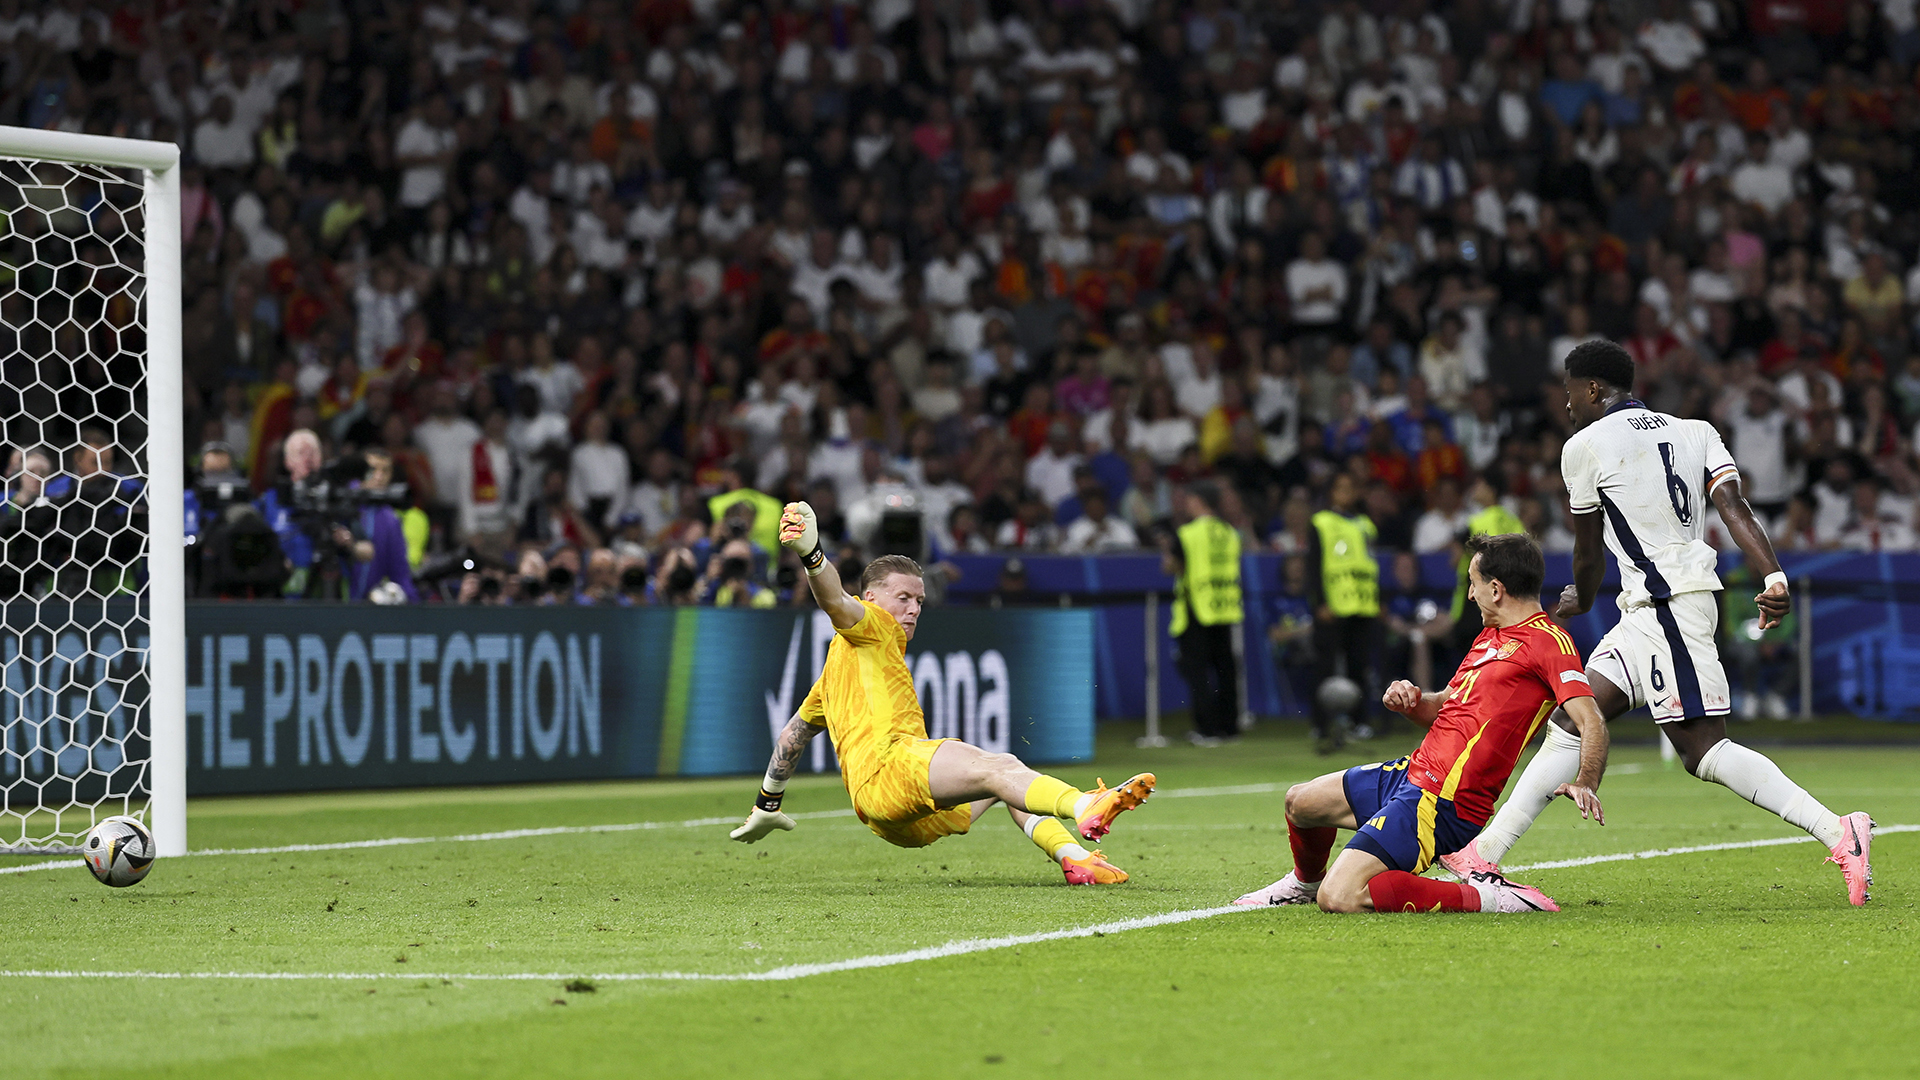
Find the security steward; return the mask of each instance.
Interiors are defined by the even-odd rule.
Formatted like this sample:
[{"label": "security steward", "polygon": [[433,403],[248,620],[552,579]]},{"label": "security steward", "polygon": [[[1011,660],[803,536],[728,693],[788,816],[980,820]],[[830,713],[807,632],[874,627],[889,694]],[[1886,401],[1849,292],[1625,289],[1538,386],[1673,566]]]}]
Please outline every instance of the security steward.
[{"label": "security steward", "polygon": [[[1307,584],[1315,614],[1314,637],[1317,686],[1341,672],[1361,688],[1360,702],[1353,718],[1356,735],[1372,736],[1371,718],[1380,695],[1372,677],[1373,660],[1380,632],[1379,567],[1370,549],[1378,534],[1375,524],[1360,509],[1360,487],[1350,473],[1336,474],[1330,490],[1330,508],[1313,514],[1308,556]],[[1333,732],[1334,711],[1322,704],[1316,692],[1313,716],[1313,733],[1320,753],[1330,753],[1345,741],[1343,734]]]},{"label": "security steward", "polygon": [[1178,667],[1189,688],[1193,721],[1189,739],[1198,746],[1217,746],[1238,736],[1238,673],[1232,637],[1243,620],[1241,577],[1241,540],[1238,531],[1220,518],[1222,494],[1218,486],[1203,481],[1187,488],[1182,508],[1190,520],[1177,530],[1177,543],[1163,539],[1163,571],[1176,580],[1170,633],[1178,643]]},{"label": "security steward", "polygon": [[1482,507],[1471,516],[1463,535],[1458,535],[1452,547],[1456,563],[1457,583],[1451,606],[1452,630],[1445,641],[1454,657],[1463,656],[1482,629],[1478,607],[1467,603],[1469,553],[1465,543],[1473,536],[1528,532],[1521,520],[1500,501],[1500,486],[1494,473],[1489,471],[1477,477],[1468,495],[1470,501]]}]

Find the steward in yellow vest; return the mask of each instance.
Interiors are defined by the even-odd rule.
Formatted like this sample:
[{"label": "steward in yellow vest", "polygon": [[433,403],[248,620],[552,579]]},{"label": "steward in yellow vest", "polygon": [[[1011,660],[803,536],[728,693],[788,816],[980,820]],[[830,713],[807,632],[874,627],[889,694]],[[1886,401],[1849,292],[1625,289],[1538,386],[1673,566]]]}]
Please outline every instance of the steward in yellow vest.
[{"label": "steward in yellow vest", "polygon": [[[1344,731],[1335,732],[1333,723],[1343,714],[1357,734],[1369,738],[1372,730],[1368,718],[1375,714],[1380,692],[1372,675],[1379,636],[1379,566],[1370,549],[1378,534],[1375,524],[1360,510],[1360,487],[1351,474],[1342,472],[1334,477],[1329,496],[1330,508],[1313,514],[1306,582],[1315,613],[1314,635],[1316,671],[1313,725],[1319,751],[1329,753],[1344,742]],[[1322,703],[1319,687],[1341,673],[1360,688],[1359,704],[1345,715]]]},{"label": "steward in yellow vest", "polygon": [[1241,540],[1238,531],[1220,518],[1223,492],[1217,485],[1202,482],[1191,485],[1183,495],[1181,509],[1191,519],[1178,528],[1174,541],[1163,541],[1163,570],[1176,581],[1170,633],[1178,642],[1178,667],[1189,688],[1194,726],[1189,738],[1198,745],[1214,746],[1239,736],[1238,669],[1231,638],[1243,620],[1241,580]]}]

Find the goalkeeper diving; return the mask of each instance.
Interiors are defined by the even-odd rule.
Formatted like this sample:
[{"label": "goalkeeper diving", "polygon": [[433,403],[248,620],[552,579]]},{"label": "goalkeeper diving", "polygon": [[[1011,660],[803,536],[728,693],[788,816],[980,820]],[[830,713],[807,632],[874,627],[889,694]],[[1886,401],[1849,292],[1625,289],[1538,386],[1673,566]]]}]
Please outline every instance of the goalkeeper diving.
[{"label": "goalkeeper diving", "polygon": [[1005,803],[1015,823],[1061,867],[1069,884],[1109,884],[1127,881],[1127,874],[1087,848],[1057,819],[1072,820],[1081,838],[1095,841],[1106,834],[1117,816],[1149,798],[1156,780],[1151,773],[1138,774],[1116,788],[1081,791],[1056,778],[1036,772],[1010,754],[992,753],[955,739],[929,739],[904,652],[914,634],[925,598],[922,570],[912,558],[884,555],[864,568],[858,598],[845,590],[838,572],[821,549],[815,513],[806,502],[786,504],[780,520],[779,542],[800,556],[817,604],[829,615],[836,632],[819,679],[779,736],[753,811],[731,838],[752,844],[775,830],[793,830],[795,821],[780,810],[784,790],[809,742],[822,731],[829,732],[856,815],[878,836],[899,847],[920,848],[948,835],[962,834],[996,803]]}]

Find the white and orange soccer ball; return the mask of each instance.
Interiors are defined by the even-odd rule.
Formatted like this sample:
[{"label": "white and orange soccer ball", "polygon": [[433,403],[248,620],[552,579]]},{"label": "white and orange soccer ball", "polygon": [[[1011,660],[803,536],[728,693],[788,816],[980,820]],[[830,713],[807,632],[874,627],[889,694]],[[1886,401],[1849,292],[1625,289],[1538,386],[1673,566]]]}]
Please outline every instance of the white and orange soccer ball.
[{"label": "white and orange soccer ball", "polygon": [[113,816],[100,821],[89,830],[82,843],[84,858],[94,878],[111,887],[120,888],[137,884],[147,876],[155,857],[156,849],[152,835],[142,822],[130,816]]}]

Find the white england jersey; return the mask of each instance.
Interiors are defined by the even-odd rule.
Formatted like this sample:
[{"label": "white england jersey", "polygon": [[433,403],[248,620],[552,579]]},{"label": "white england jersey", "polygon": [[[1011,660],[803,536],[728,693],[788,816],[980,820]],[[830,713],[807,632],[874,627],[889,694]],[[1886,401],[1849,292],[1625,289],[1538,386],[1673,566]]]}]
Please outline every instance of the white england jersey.
[{"label": "white england jersey", "polygon": [[1635,400],[1620,404],[1565,442],[1561,467],[1574,514],[1604,512],[1606,544],[1618,561],[1622,588],[1619,605],[1623,610],[1685,593],[1720,590],[1715,550],[1702,539],[1712,490],[1740,474],[1718,431],[1706,421],[1688,420],[1650,410]]}]

